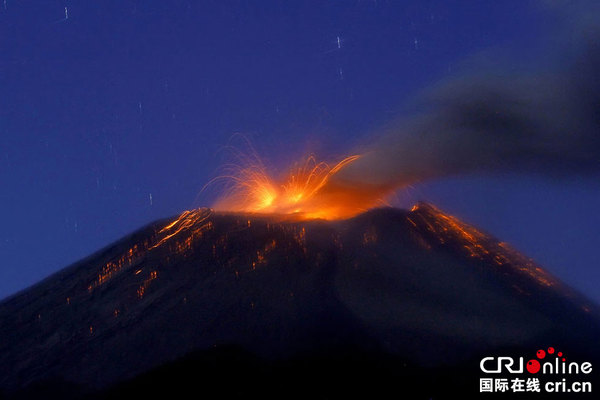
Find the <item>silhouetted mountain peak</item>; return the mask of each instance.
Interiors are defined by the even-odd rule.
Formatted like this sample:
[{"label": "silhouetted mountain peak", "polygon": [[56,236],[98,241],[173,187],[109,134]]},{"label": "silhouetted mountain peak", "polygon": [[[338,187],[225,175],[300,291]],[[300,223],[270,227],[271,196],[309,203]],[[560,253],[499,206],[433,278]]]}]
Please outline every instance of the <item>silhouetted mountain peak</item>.
[{"label": "silhouetted mountain peak", "polygon": [[533,346],[550,340],[578,350],[578,343],[587,343],[600,332],[597,307],[506,244],[422,201],[409,211],[390,208],[376,209],[344,221],[302,220],[295,217],[215,212],[206,208],[183,212],[179,217],[153,223],[0,304],[0,386],[11,390],[54,379],[94,388],[104,388],[194,352],[234,345],[262,359],[284,360],[304,354],[324,354],[341,348],[398,358],[415,366],[459,365],[492,349]]}]

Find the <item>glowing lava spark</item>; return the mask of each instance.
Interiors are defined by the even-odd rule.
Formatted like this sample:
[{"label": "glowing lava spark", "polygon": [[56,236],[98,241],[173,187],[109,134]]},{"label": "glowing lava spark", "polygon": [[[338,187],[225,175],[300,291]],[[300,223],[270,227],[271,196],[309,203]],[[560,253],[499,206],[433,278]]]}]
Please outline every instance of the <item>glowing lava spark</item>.
[{"label": "glowing lava spark", "polygon": [[282,180],[274,180],[267,172],[265,167],[258,157],[243,159],[242,165],[229,165],[228,173],[213,180],[224,180],[228,186],[225,195],[217,201],[213,208],[219,211],[247,212],[256,213],[285,214],[304,219],[320,218],[327,219],[336,219],[350,217],[366,210],[362,206],[351,201],[340,201],[339,196],[333,195],[324,189],[331,178],[343,168],[358,159],[360,155],[353,155],[345,158],[332,166],[324,162],[317,162],[313,154],[305,159],[302,163],[296,164]]}]

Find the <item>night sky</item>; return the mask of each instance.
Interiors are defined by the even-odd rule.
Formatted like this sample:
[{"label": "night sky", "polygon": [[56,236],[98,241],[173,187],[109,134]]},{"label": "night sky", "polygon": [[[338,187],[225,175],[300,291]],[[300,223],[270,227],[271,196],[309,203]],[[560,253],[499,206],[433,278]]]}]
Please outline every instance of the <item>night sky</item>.
[{"label": "night sky", "polygon": [[[291,162],[313,151],[319,158],[337,159],[368,143],[388,121],[410,113],[410,104],[420,92],[459,71],[466,59],[500,53],[507,64],[543,60],[552,47],[560,12],[535,1],[359,1],[275,2],[107,1],[89,2],[4,0],[0,5],[0,216],[3,226],[0,238],[0,299],[24,288],[154,220],[177,214],[186,209],[210,205],[217,193],[200,190],[216,174],[224,159],[224,147],[239,133],[249,140],[271,168],[283,170]],[[600,229],[600,186],[596,177],[572,175],[558,179],[514,173],[455,177],[422,184],[398,192],[391,203],[405,207],[424,199],[511,244],[590,297],[600,302]]]}]

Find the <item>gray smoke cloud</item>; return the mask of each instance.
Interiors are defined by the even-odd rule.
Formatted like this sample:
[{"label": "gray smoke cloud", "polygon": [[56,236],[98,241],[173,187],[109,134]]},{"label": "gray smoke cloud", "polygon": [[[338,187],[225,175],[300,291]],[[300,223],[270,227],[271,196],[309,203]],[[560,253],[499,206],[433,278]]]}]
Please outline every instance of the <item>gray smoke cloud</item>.
[{"label": "gray smoke cloud", "polygon": [[556,62],[520,73],[498,70],[486,73],[473,73],[447,80],[427,90],[422,96],[420,103],[424,110],[417,116],[390,125],[375,143],[359,151],[363,156],[333,177],[328,188],[331,192],[368,191],[379,197],[396,189],[425,180],[460,174],[479,172],[519,171],[555,175],[600,173],[600,30],[587,9],[583,12],[569,8],[565,18],[567,27],[576,28],[563,30],[561,49],[552,57]]}]

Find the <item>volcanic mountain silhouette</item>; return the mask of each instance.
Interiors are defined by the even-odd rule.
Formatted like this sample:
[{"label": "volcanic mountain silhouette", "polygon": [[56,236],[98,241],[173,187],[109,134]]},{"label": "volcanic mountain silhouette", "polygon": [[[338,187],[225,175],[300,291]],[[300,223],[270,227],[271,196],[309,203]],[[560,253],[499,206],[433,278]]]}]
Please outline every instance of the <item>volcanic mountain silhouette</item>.
[{"label": "volcanic mountain silhouette", "polygon": [[575,361],[599,360],[600,314],[598,307],[510,247],[426,203],[418,203],[411,211],[389,208],[372,210],[350,219],[338,221],[298,220],[290,217],[217,213],[205,208],[186,212],[177,218],[154,223],[0,303],[0,386],[6,397],[111,398],[217,390],[223,396],[294,397],[393,394],[415,389],[424,399],[454,392],[464,397],[478,395],[481,357],[504,355],[532,357],[538,348],[556,346]]}]

